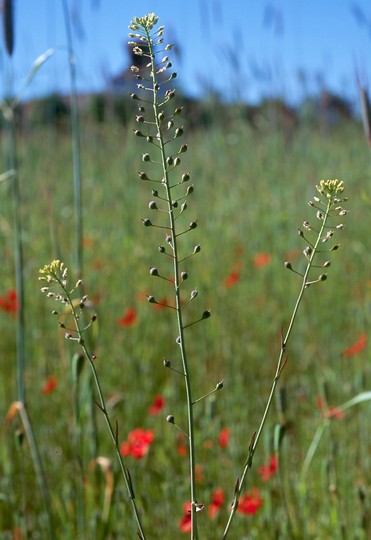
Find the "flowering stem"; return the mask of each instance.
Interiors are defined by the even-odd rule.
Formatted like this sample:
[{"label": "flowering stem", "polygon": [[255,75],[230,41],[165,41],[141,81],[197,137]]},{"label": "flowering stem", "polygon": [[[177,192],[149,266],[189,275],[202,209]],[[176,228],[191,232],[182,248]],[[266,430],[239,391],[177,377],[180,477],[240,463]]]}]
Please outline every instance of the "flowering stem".
[{"label": "flowering stem", "polygon": [[163,169],[163,184],[165,188],[169,219],[169,228],[171,232],[171,241],[173,260],[174,286],[178,329],[179,335],[177,341],[179,345],[185,382],[188,423],[189,456],[190,476],[191,514],[191,540],[198,540],[196,505],[197,507],[196,488],[195,461],[194,427],[193,412],[193,406],[191,382],[189,367],[187,360],[186,348],[184,336],[184,331],[185,327],[183,321],[182,314],[180,288],[181,278],[180,280],[179,259],[174,212],[171,195],[171,190],[168,167],[166,161],[165,145],[159,115],[158,93],[156,89],[158,87],[154,53],[152,40],[148,28],[144,27],[148,45],[151,64],[151,69],[153,80],[153,109],[157,132],[157,142],[161,157],[161,162]]},{"label": "flowering stem", "polygon": [[[60,261],[53,261],[53,263],[44,267],[45,268],[39,272],[45,276],[38,279],[46,280],[49,283],[55,283],[63,290],[63,297],[59,299],[70,308],[75,327],[73,333],[69,332],[66,333],[66,338],[77,342],[81,347],[85,357],[89,363],[99,399],[95,403],[103,413],[110,436],[113,442],[116,453],[132,506],[138,529],[138,537],[142,540],[146,539],[135,499],[135,495],[129,471],[125,465],[123,458],[121,454],[118,439],[118,427],[116,423],[115,430],[109,416],[99,378],[94,362],[95,358],[90,352],[83,337],[84,333],[96,319],[95,315],[91,320],[91,323],[83,328],[80,325],[80,317],[71,296],[76,287],[81,285],[81,280],[78,281],[75,288],[70,293],[67,289],[67,281],[65,278],[67,274],[67,270]],[[59,295],[49,292],[48,296],[58,298]],[[79,303],[79,309],[84,308],[84,299]],[[42,291],[47,292],[50,287],[45,287]],[[66,328],[63,324],[61,328]]]},{"label": "flowering stem", "polygon": [[[302,276],[302,281],[300,289],[291,317],[286,333],[281,339],[281,347],[278,358],[274,377],[269,395],[261,421],[257,430],[253,435],[249,446],[247,458],[245,462],[241,476],[236,486],[234,496],[228,521],[222,537],[223,540],[227,538],[233,519],[238,507],[238,504],[245,478],[248,472],[252,467],[253,459],[272,404],[276,388],[280,377],[286,363],[285,353],[289,339],[292,333],[302,299],[305,291],[311,283],[308,279],[310,271],[313,266],[314,259],[319,250],[319,243],[324,241],[324,233],[329,216],[334,203],[338,200],[336,197],[336,189],[333,194],[327,198],[326,208],[321,217],[322,223],[315,242],[312,246],[310,252],[303,250],[308,260],[304,274]],[[316,281],[321,281],[321,277]],[[289,269],[292,269],[290,264]]]}]

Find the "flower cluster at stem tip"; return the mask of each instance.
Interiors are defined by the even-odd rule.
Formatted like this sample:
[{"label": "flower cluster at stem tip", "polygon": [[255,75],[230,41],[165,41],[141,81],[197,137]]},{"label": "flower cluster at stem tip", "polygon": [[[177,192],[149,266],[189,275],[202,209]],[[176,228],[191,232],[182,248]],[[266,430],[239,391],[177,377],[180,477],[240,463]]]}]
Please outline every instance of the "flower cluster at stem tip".
[{"label": "flower cluster at stem tip", "polygon": [[[54,259],[51,263],[46,265],[41,269],[39,271],[40,276],[39,277],[39,281],[46,281],[49,285],[55,284],[59,285],[66,293],[67,282],[68,278],[68,268],[58,259]],[[54,297],[58,300],[63,300],[64,303],[68,303],[66,298],[61,299],[60,295],[56,295],[49,291],[49,287],[47,286],[41,289],[41,292],[46,293],[50,297]],[[80,278],[75,284],[74,288],[70,292],[71,295],[76,289],[82,285],[82,281]]]},{"label": "flower cluster at stem tip", "polygon": [[335,195],[343,193],[344,189],[344,182],[337,179],[333,179],[335,180],[321,180],[319,185],[316,186],[317,191],[323,195],[330,199],[331,198]]},{"label": "flower cluster at stem tip", "polygon": [[143,17],[135,17],[129,26],[129,29],[134,30],[139,30],[141,27],[148,30],[149,31],[156,25],[158,21],[158,17],[153,13],[151,13]]},{"label": "flower cluster at stem tip", "polygon": [[304,249],[303,253],[306,259],[306,269],[304,273],[293,268],[291,261],[285,261],[285,267],[289,270],[303,277],[305,281],[304,286],[306,288],[313,284],[325,281],[328,277],[326,273],[322,273],[315,279],[309,279],[309,273],[312,269],[321,268],[325,269],[329,268],[331,264],[331,260],[318,260],[317,255],[321,257],[325,254],[338,250],[341,244],[334,244],[329,247],[322,246],[332,240],[336,233],[344,228],[343,222],[335,225],[332,220],[337,217],[343,218],[348,214],[348,210],[341,206],[340,203],[348,201],[348,198],[342,196],[344,189],[344,182],[338,179],[322,180],[316,186],[317,192],[323,197],[314,196],[312,200],[308,201],[308,205],[312,208],[316,210],[317,225],[313,225],[307,221],[303,221],[303,229],[298,229],[298,234],[307,244]]},{"label": "flower cluster at stem tip", "polygon": [[57,259],[54,259],[51,263],[46,265],[38,272],[42,275],[38,278],[48,283],[60,283],[61,280],[66,281],[68,273],[67,267],[65,267],[64,263]]}]

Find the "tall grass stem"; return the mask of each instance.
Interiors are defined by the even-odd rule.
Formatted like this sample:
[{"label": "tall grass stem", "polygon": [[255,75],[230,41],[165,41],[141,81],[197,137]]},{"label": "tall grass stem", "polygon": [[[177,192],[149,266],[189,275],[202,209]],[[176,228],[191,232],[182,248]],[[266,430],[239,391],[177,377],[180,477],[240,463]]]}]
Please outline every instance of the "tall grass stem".
[{"label": "tall grass stem", "polygon": [[76,76],[76,61],[74,51],[68,4],[68,0],[62,0],[67,42],[71,91],[70,90],[71,113],[72,135],[73,173],[74,199],[75,233],[75,245],[76,271],[79,278],[82,279],[83,275],[83,223],[82,200],[81,165],[80,138],[80,131],[78,109],[78,98]]}]

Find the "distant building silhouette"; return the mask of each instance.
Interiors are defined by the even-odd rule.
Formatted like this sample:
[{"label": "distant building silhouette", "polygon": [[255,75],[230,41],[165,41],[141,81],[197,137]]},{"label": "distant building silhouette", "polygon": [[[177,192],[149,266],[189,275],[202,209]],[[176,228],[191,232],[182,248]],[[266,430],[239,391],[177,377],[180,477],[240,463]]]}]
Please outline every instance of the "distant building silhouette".
[{"label": "distant building silhouette", "polygon": [[[136,78],[131,70],[132,65],[140,68],[140,75],[148,81],[144,82],[145,86],[150,86],[150,74],[151,70],[148,65],[150,61],[148,57],[134,54],[132,45],[128,45],[129,65],[122,71],[110,79],[110,89],[113,94],[120,94],[134,92],[138,93],[138,85],[141,81]],[[167,80],[171,72],[166,71],[157,75],[157,80],[161,85],[161,81]],[[144,53],[149,53],[149,48],[144,44],[138,41],[138,46],[142,49]]]},{"label": "distant building silhouette", "polygon": [[[133,92],[137,90],[138,81],[131,70],[131,66],[136,65],[141,71],[142,76],[150,76],[150,69],[145,67],[149,61],[148,56],[141,56],[134,54],[132,45],[128,45],[129,66],[119,73],[110,79],[110,85],[111,89],[114,93]],[[138,45],[144,52],[148,52],[148,47],[138,41]]]}]

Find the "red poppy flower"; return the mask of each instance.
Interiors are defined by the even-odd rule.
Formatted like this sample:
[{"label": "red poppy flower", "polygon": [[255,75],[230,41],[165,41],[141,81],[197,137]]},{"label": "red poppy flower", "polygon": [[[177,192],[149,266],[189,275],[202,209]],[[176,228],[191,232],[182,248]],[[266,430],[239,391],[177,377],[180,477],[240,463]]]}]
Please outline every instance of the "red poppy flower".
[{"label": "red poppy flower", "polygon": [[276,472],[278,468],[278,460],[277,456],[273,455],[270,459],[268,464],[264,465],[259,468],[259,472],[261,476],[262,481],[265,482],[269,480]]},{"label": "red poppy flower", "polygon": [[224,491],[223,489],[219,487],[211,494],[211,501],[208,507],[208,509],[209,517],[213,519],[219,512],[224,502]]},{"label": "red poppy flower", "polygon": [[240,279],[240,271],[236,270],[232,270],[230,274],[225,278],[223,282],[223,286],[228,288],[234,286]]},{"label": "red poppy flower", "polygon": [[165,400],[163,396],[159,395],[155,396],[153,401],[150,407],[149,408],[149,414],[152,415],[156,415],[160,413],[164,407],[165,405]]},{"label": "red poppy flower", "polygon": [[152,443],[154,439],[154,432],[151,430],[144,430],[141,428],[137,428],[129,433],[127,441],[124,441],[121,445],[120,450],[121,454],[125,457],[130,455],[137,459],[142,459],[148,452],[149,448]]},{"label": "red poppy flower", "polygon": [[186,457],[188,452],[188,448],[185,444],[181,443],[177,445],[177,452],[180,457]]},{"label": "red poppy flower", "polygon": [[254,487],[251,493],[247,492],[247,493],[240,497],[237,511],[243,514],[247,515],[251,515],[255,514],[262,505],[263,501],[260,496],[258,488]]},{"label": "red poppy flower", "polygon": [[226,427],[222,429],[219,434],[218,439],[219,446],[222,448],[226,448],[228,445],[230,438],[230,432],[229,428]]},{"label": "red poppy flower", "polygon": [[191,532],[191,513],[192,503],[190,502],[186,502],[183,506],[183,515],[179,522],[179,530],[184,533],[187,533]]},{"label": "red poppy flower", "polygon": [[271,257],[270,253],[266,252],[260,252],[255,255],[253,261],[255,267],[258,268],[262,268],[266,266],[270,263],[271,259]]},{"label": "red poppy flower", "polygon": [[336,419],[341,420],[345,417],[345,412],[340,408],[332,406],[327,407],[327,406],[326,402],[322,396],[318,396],[316,399],[316,403],[317,407],[322,413],[323,418],[332,418]]},{"label": "red poppy flower", "polygon": [[343,355],[346,357],[351,357],[362,351],[366,346],[367,344],[367,334],[363,333],[362,332],[359,336],[357,341],[352,345],[348,348],[343,351]]},{"label": "red poppy flower", "polygon": [[8,313],[14,313],[18,311],[19,307],[19,305],[17,293],[14,289],[10,289],[4,296],[0,296],[0,309]]},{"label": "red poppy flower", "polygon": [[345,413],[341,408],[332,406],[328,406],[330,407],[322,415],[326,418],[333,418],[338,420],[342,420],[344,418],[345,414]]},{"label": "red poppy flower", "polygon": [[58,383],[57,378],[53,375],[50,376],[50,377],[46,379],[43,385],[40,390],[42,394],[49,394],[53,392],[56,388]]},{"label": "red poppy flower", "polygon": [[132,307],[128,307],[121,318],[119,318],[118,322],[119,326],[124,327],[126,327],[131,326],[135,324],[137,320],[137,313],[136,309]]},{"label": "red poppy flower", "polygon": [[234,286],[240,279],[240,273],[242,266],[242,261],[238,260],[237,260],[229,275],[225,278],[223,282],[223,286],[227,288]]}]

